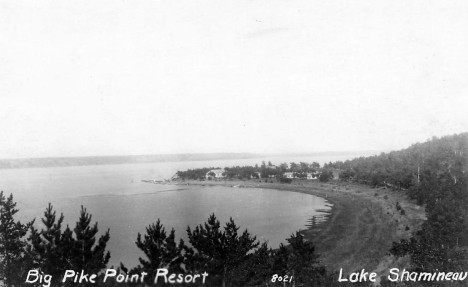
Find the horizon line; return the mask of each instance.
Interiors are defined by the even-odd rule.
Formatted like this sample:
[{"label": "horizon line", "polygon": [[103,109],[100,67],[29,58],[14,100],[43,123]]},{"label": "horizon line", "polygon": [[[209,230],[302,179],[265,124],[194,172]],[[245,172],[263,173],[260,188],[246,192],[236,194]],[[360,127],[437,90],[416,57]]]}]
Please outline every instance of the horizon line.
[{"label": "horizon line", "polygon": [[279,156],[283,155],[294,156],[298,156],[334,154],[349,154],[370,153],[374,152],[378,153],[385,152],[389,152],[389,150],[342,150],[340,151],[313,151],[295,152],[269,152],[265,153],[251,152],[198,152],[192,153],[188,152],[174,153],[166,153],[144,154],[130,154],[108,155],[91,155],[69,156],[57,156],[35,157],[26,157],[4,158],[0,158],[0,161],[7,160],[25,160],[48,159],[67,159],[90,158],[100,158],[123,157],[133,157],[156,156],[169,156],[192,155],[239,155],[262,156],[260,157],[269,156]]}]

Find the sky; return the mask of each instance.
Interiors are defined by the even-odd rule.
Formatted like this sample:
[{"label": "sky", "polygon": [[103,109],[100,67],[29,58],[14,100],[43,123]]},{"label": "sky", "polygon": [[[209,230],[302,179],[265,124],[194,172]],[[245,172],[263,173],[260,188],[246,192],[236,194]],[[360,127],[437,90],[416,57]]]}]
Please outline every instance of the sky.
[{"label": "sky", "polygon": [[158,0],[120,1],[26,1],[0,0],[0,158],[12,158],[226,152],[280,153],[377,150],[385,151],[401,149],[429,138],[468,131],[468,1],[334,1],[287,0],[185,1]]}]

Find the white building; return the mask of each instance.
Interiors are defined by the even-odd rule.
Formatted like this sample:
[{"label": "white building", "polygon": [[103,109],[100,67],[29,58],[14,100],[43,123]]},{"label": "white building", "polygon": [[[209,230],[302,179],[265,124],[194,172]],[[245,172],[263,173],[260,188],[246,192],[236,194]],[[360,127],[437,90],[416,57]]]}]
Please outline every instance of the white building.
[{"label": "white building", "polygon": [[294,176],[294,172],[286,172],[282,175],[286,178],[290,178],[291,179],[295,178]]},{"label": "white building", "polygon": [[307,173],[307,179],[309,180],[313,180],[318,179],[318,178],[320,174],[317,172],[310,172],[312,173]]},{"label": "white building", "polygon": [[223,169],[213,169],[215,170],[211,170],[206,173],[206,177],[207,179],[213,177],[210,173],[214,173],[214,178],[222,178],[226,177],[226,171]]}]

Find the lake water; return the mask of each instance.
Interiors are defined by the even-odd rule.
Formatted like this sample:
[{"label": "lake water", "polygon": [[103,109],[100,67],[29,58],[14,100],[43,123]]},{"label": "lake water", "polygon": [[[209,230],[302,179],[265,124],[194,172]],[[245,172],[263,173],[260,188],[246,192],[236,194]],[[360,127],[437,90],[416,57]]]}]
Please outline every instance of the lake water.
[{"label": "lake water", "polygon": [[[213,211],[222,224],[232,217],[242,231],[246,228],[260,240],[267,240],[270,246],[275,248],[297,230],[304,229],[309,219],[320,214],[316,209],[328,209],[327,203],[324,199],[310,195],[291,192],[263,189],[242,189],[217,186],[211,187],[149,184],[140,181],[144,179],[158,179],[169,178],[178,170],[201,167],[219,167],[260,164],[263,159],[240,159],[216,161],[179,162],[93,166],[18,169],[0,170],[0,189],[8,195],[12,193],[20,211],[16,217],[24,222],[36,218],[36,226],[41,228],[41,219],[49,201],[57,212],[65,215],[64,222],[73,228],[78,218],[81,204],[93,215],[92,223],[97,221],[101,234],[109,228],[111,237],[108,246],[111,256],[110,265],[116,266],[121,262],[130,267],[136,266],[139,257],[143,255],[135,244],[138,232],[144,233],[147,226],[159,218],[168,231],[175,227],[177,237],[187,242],[186,229],[204,223]],[[316,161],[320,163],[351,158],[342,156],[335,158],[270,158],[274,165],[283,162],[300,161],[311,162]]]}]

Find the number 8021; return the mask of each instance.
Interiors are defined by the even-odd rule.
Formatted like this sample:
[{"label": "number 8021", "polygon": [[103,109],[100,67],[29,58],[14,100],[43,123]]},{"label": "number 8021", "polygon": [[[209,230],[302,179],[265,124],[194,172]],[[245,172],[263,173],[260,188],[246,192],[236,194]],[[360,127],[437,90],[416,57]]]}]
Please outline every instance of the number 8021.
[{"label": "number 8021", "polygon": [[284,277],[279,276],[276,274],[275,273],[272,277],[271,282],[277,282],[275,281],[282,282],[290,282],[288,283],[292,282],[293,278],[293,276],[289,277],[288,275],[284,275]]}]

